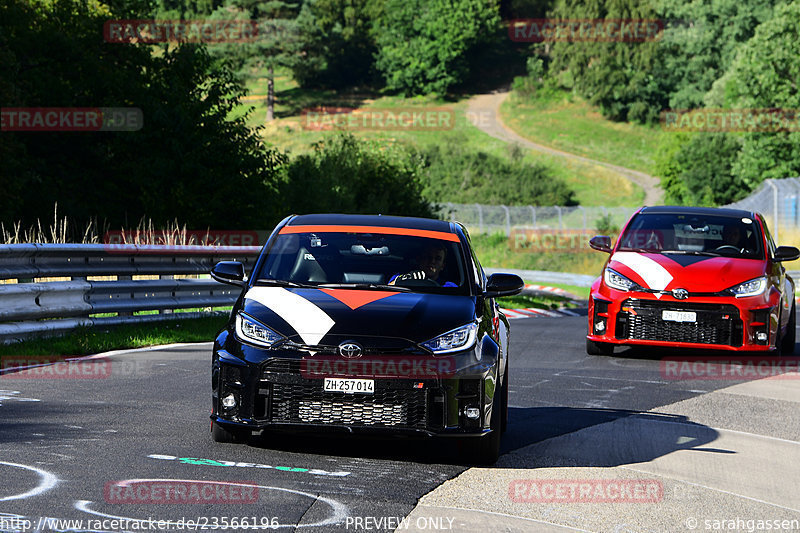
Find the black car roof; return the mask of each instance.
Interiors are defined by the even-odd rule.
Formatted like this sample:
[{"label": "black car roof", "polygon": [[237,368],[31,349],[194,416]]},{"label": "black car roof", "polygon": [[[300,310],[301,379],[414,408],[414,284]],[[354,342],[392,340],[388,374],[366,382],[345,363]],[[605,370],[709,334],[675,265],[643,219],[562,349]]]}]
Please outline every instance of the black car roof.
[{"label": "black car roof", "polygon": [[452,233],[456,233],[455,228],[450,222],[433,219],[410,217],[375,215],[345,214],[311,214],[293,216],[287,223],[288,226],[315,225],[345,225],[368,226],[402,228],[426,230]]},{"label": "black car roof", "polygon": [[707,215],[728,216],[733,218],[750,217],[754,217],[755,213],[751,211],[736,209],[701,207],[672,206],[655,206],[651,207],[644,207],[639,212],[645,214],[688,214]]}]

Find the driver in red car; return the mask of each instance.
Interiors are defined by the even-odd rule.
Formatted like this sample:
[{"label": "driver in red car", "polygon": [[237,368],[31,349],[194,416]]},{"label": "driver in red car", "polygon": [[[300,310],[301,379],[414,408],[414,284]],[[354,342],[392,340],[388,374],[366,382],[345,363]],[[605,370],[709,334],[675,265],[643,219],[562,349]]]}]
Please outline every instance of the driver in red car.
[{"label": "driver in red car", "polygon": [[439,277],[445,265],[446,259],[446,249],[443,245],[434,243],[427,246],[418,254],[412,260],[412,265],[417,268],[405,274],[396,274],[389,280],[389,285],[394,285],[396,281],[429,279],[434,281],[445,287],[458,287],[455,283],[449,281],[441,282]]},{"label": "driver in red car", "polygon": [[748,240],[741,228],[738,224],[724,226],[722,234],[722,244],[719,248],[726,246],[735,248],[742,254],[749,246]]}]

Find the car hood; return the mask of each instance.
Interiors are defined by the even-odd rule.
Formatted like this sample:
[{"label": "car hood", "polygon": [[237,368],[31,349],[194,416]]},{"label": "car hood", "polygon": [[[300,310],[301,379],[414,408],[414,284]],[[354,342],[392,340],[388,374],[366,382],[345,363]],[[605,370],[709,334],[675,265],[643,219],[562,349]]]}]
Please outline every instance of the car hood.
[{"label": "car hood", "polygon": [[656,290],[671,290],[677,288],[683,288],[691,292],[716,293],[765,274],[765,265],[763,260],[738,258],[659,253],[616,252],[609,259],[608,266],[643,287]]},{"label": "car hood", "polygon": [[402,351],[413,347],[414,343],[423,342],[475,320],[475,301],[473,297],[450,295],[371,290],[266,287],[255,286],[244,294],[243,311],[297,344],[335,346],[344,341],[360,341],[365,347],[393,351]]}]

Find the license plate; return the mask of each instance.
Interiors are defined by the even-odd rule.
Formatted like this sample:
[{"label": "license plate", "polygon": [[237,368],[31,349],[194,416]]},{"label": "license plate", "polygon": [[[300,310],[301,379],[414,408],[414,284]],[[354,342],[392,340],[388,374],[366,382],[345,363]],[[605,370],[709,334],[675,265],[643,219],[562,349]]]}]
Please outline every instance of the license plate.
[{"label": "license plate", "polygon": [[350,394],[374,394],[374,380],[370,379],[355,379],[333,378],[324,378],[324,391],[329,392],[342,392]]},{"label": "license plate", "polygon": [[662,313],[662,320],[666,321],[685,322],[696,322],[696,312],[683,312],[679,311],[663,310]]}]

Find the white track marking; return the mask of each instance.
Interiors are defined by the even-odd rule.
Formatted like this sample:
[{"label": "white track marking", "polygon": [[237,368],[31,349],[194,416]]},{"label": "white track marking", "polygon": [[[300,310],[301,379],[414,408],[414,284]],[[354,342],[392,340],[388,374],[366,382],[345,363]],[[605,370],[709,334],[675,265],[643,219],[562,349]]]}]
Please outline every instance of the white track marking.
[{"label": "white track marking", "polygon": [[7,501],[23,499],[39,495],[51,489],[58,483],[59,479],[54,475],[44,470],[28,465],[0,461],[0,465],[4,465],[27,470],[37,473],[40,478],[40,482],[38,486],[24,493],[0,498],[0,501]]},{"label": "white track marking", "polygon": [[[204,483],[215,483],[238,486],[257,487],[262,489],[282,491],[320,501],[330,506],[333,512],[332,516],[322,521],[310,524],[281,524],[249,529],[273,529],[285,527],[291,528],[304,527],[319,527],[340,524],[346,517],[350,516],[349,508],[337,500],[297,490],[280,487],[257,485],[249,483],[202,481]],[[93,502],[86,500],[77,500],[73,506],[78,510],[101,517],[132,522],[147,522],[147,519],[138,519],[108,514],[93,510],[88,506]],[[123,480],[119,483],[132,482],[192,482],[201,480],[154,479]],[[177,525],[177,522],[170,521],[166,525]]]}]

